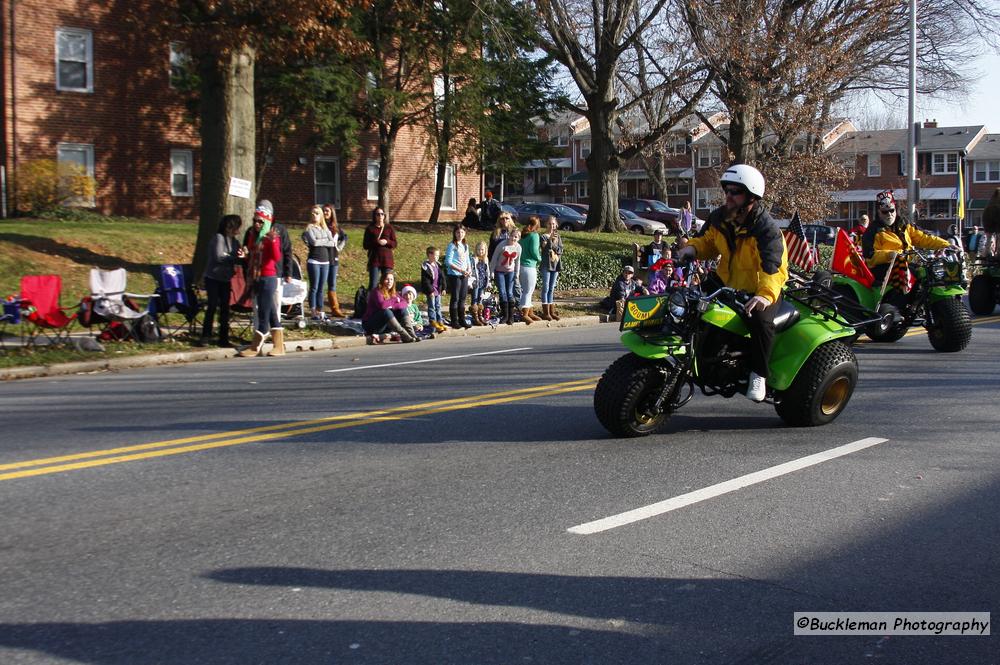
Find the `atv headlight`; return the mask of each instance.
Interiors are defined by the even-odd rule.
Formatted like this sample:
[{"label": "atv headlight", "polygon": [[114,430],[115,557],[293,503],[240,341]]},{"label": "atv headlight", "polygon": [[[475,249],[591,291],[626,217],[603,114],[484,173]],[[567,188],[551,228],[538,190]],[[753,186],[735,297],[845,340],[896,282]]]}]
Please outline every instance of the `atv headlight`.
[{"label": "atv headlight", "polygon": [[944,264],[940,262],[934,264],[931,270],[933,275],[934,279],[940,281],[944,279],[946,274],[946,270]]},{"label": "atv headlight", "polygon": [[676,321],[682,320],[686,313],[687,307],[687,302],[685,296],[680,292],[676,291],[670,295],[668,301],[668,306],[671,317]]}]

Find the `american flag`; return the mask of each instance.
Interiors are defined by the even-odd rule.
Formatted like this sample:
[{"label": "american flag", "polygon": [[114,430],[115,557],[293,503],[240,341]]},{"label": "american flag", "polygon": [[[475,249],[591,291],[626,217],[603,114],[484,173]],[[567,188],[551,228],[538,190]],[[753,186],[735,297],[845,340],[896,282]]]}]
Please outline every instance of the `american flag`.
[{"label": "american flag", "polygon": [[817,253],[810,245],[805,235],[798,213],[796,211],[787,229],[783,234],[787,245],[789,261],[807,271],[813,269],[817,262]]}]

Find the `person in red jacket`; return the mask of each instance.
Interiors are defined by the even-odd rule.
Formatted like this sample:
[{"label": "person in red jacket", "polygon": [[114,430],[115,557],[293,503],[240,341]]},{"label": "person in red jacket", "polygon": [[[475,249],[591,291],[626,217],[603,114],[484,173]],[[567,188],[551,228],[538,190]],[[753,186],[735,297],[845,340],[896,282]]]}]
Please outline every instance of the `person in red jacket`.
[{"label": "person in red jacket", "polygon": [[364,230],[363,247],[368,253],[368,259],[367,266],[369,274],[368,292],[374,291],[383,276],[394,268],[393,250],[397,245],[396,236],[393,228],[387,219],[384,210],[377,207],[372,213],[372,223]]},{"label": "person in red jacket", "polygon": [[270,355],[280,355],[284,352],[283,337],[275,295],[281,270],[282,255],[282,243],[279,235],[272,227],[273,220],[268,206],[259,205],[255,211],[252,228],[247,235],[247,245],[244,253],[249,257],[248,266],[248,281],[252,286],[256,314],[255,321],[254,340],[250,346],[239,353],[244,357],[252,357],[260,354],[265,341],[270,333],[274,347]]}]

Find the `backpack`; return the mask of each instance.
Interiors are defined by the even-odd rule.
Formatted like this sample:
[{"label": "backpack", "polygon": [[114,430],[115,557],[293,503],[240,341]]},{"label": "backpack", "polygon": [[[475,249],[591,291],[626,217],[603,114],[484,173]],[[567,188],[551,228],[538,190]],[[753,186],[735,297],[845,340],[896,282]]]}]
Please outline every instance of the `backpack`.
[{"label": "backpack", "polygon": [[368,291],[364,286],[360,286],[357,290],[354,297],[354,313],[352,318],[361,319],[365,314],[367,306]]}]

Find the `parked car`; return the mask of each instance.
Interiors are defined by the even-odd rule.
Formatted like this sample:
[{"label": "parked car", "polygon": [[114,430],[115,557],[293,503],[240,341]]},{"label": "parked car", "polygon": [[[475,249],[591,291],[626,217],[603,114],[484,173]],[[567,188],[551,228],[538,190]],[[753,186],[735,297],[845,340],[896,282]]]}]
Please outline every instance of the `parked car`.
[{"label": "parked car", "polygon": [[501,207],[502,211],[510,213],[512,215],[516,218],[517,216],[517,210],[515,206],[511,204],[507,203],[501,203]]},{"label": "parked car", "polygon": [[677,229],[681,212],[679,209],[673,208],[660,201],[651,199],[619,199],[619,208],[633,212],[643,218],[661,222],[667,225],[668,229]]},{"label": "parked car", "polygon": [[837,228],[821,224],[803,224],[803,230],[807,239],[812,246],[823,245],[834,245],[837,235]]},{"label": "parked car", "polygon": [[667,225],[661,222],[644,218],[631,211],[623,209],[619,209],[619,217],[628,230],[634,233],[649,235],[658,230],[665,234],[669,231]]},{"label": "parked car", "polygon": [[538,216],[542,221],[542,227],[545,228],[546,219],[550,216],[556,217],[560,230],[569,231],[578,231],[583,229],[586,223],[586,217],[575,210],[562,204],[544,203],[524,203],[517,207],[516,212],[517,218],[520,224],[526,224],[531,216]]},{"label": "parked car", "polygon": [[565,203],[561,204],[572,209],[576,211],[584,216],[587,216],[589,212],[589,204],[573,203]]}]

